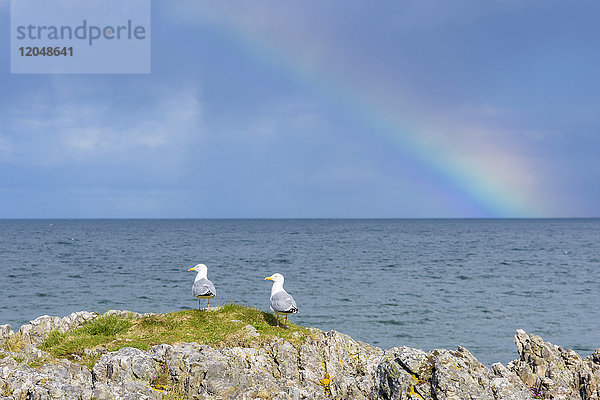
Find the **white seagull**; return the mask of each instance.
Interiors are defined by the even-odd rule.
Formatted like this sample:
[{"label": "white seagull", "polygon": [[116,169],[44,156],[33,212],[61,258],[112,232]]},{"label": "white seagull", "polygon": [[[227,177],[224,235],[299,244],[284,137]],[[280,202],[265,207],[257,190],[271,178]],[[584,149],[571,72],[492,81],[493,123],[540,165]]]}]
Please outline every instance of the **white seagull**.
[{"label": "white seagull", "polygon": [[198,264],[194,267],[189,269],[188,271],[197,271],[194,283],[192,287],[192,293],[194,297],[198,298],[199,304],[199,309],[201,309],[201,299],[208,299],[207,310],[209,309],[210,300],[216,296],[216,290],[214,285],[211,281],[207,279],[207,266],[204,264]]},{"label": "white seagull", "polygon": [[279,328],[279,315],[285,315],[285,323],[284,327],[287,328],[287,318],[289,314],[298,313],[298,309],[295,301],[292,296],[283,289],[284,277],[280,273],[276,273],[271,276],[264,279],[273,281],[270,300],[270,308],[276,315],[277,321],[277,325]]}]

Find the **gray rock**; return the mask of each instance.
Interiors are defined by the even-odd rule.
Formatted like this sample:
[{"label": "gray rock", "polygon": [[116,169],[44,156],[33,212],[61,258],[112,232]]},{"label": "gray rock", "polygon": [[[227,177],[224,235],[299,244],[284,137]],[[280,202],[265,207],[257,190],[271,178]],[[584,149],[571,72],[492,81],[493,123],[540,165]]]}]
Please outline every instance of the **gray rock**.
[{"label": "gray rock", "polygon": [[278,372],[278,376],[286,380],[293,381],[299,381],[298,354],[297,350],[288,342],[281,339],[274,343],[271,351]]},{"label": "gray rock", "polygon": [[518,379],[517,375],[509,371],[503,366],[499,364],[495,366],[497,373],[478,362],[473,355],[461,346],[456,351],[444,350],[434,350],[427,353],[421,350],[405,347],[388,349],[378,366],[374,381],[373,392],[373,397],[380,399],[418,399],[427,400],[434,399],[438,400],[447,399],[483,399],[510,400],[529,399],[530,395],[527,387]]},{"label": "gray rock", "polygon": [[[197,364],[191,366],[195,367],[195,373],[190,368],[190,375],[200,384],[196,392],[203,396],[215,396],[225,398],[237,398],[249,393],[255,393],[260,391],[270,394],[278,390],[279,377],[276,371],[276,366],[272,356],[268,354],[267,349],[243,348],[226,348],[217,350],[206,346],[202,346]],[[197,375],[200,370],[201,376]],[[199,379],[203,374],[203,379]]]},{"label": "gray rock", "polygon": [[583,362],[582,368],[577,371],[577,377],[579,381],[579,392],[583,399],[600,400],[600,363],[595,361],[591,356]]},{"label": "gray rock", "polygon": [[12,332],[13,333],[11,329],[11,325],[7,324],[3,324],[5,325],[0,325],[0,345],[7,339],[11,336]]},{"label": "gray rock", "polygon": [[11,368],[0,362],[0,388],[6,393],[11,393],[14,399],[92,399],[92,384],[91,373],[87,368],[65,360],[58,360],[53,363],[44,365],[39,369],[31,368],[23,364],[15,365]]},{"label": "gray rock", "polygon": [[116,352],[107,353],[100,358],[94,366],[92,371],[94,380],[104,383],[117,383],[129,380],[140,380],[149,384],[154,377],[158,373],[157,366],[151,355],[139,349],[129,347],[125,347]]},{"label": "gray rock", "polygon": [[372,375],[382,353],[380,350],[363,343],[353,341],[350,337],[334,332],[324,333],[315,331],[316,339],[309,339],[298,348],[283,340],[277,340],[257,348],[244,348],[240,347],[217,349],[194,343],[174,345],[155,345],[150,352],[153,360],[162,368],[168,367],[172,385],[180,384],[187,396],[194,398],[246,398],[264,397],[285,399],[290,398],[325,398],[331,396],[338,398],[368,398],[371,388]]},{"label": "gray rock", "polygon": [[100,356],[107,353],[107,351],[104,347],[100,346],[99,347],[92,349],[87,349],[89,348],[84,349],[84,355],[91,357]]},{"label": "gray rock", "polygon": [[125,381],[119,384],[106,384],[99,382],[94,382],[92,391],[91,392],[91,400],[135,400],[140,399],[145,400],[154,399],[158,400],[163,398],[162,392],[153,390],[145,383],[137,381]]},{"label": "gray rock", "polygon": [[490,382],[492,391],[495,399],[510,400],[518,400],[529,399],[531,396],[531,394],[527,387],[524,386],[522,382],[516,385],[507,378],[501,377],[493,377]]},{"label": "gray rock", "polygon": [[[136,319],[140,319],[144,317],[144,314],[142,314],[135,312],[124,310],[109,310],[102,315],[103,316],[114,316],[130,318]],[[149,315],[157,315],[155,314],[146,314]]]},{"label": "gray rock", "polygon": [[592,356],[589,357],[585,360],[588,360],[594,363],[599,364],[600,364],[600,347],[593,352]]},{"label": "gray rock", "polygon": [[[43,316],[23,326],[17,334],[22,336],[26,346],[17,354],[0,348],[0,397],[11,399],[93,399],[104,400],[163,399],[163,393],[159,389],[177,390],[177,397],[193,399],[227,399],[262,398],[288,400],[313,399],[484,400],[523,400],[531,398],[530,387],[541,391],[544,398],[571,400],[600,400],[600,348],[584,360],[576,353],[545,342],[540,338],[518,330],[515,338],[520,358],[505,366],[496,362],[491,368],[481,365],[467,349],[426,351],[405,347],[395,347],[385,351],[355,340],[336,331],[324,332],[311,328],[311,337],[296,346],[282,339],[264,343],[250,343],[250,347],[216,348],[195,343],[162,344],[145,351],[129,347],[111,353],[102,348],[86,349],[85,356],[100,356],[92,370],[73,362],[54,359],[37,347],[52,330],[68,331],[98,317],[96,313],[80,312],[63,318]],[[123,315],[133,318],[142,318],[145,314],[112,310],[103,315]],[[243,332],[246,338],[259,336],[255,328],[248,324]],[[0,328],[4,339],[10,335],[10,328]]]},{"label": "gray rock", "polygon": [[304,392],[300,390],[301,396],[311,392],[316,396],[330,396],[336,398],[348,398],[365,399],[369,397],[372,387],[372,381],[378,363],[383,354],[382,350],[361,342],[355,341],[348,336],[335,331],[324,332],[313,330],[314,339],[307,339],[305,343],[298,348],[298,370],[300,381],[303,385]]},{"label": "gray rock", "polygon": [[538,336],[532,334],[528,336],[523,330],[518,330],[515,336],[515,342],[521,359],[510,362],[507,367],[518,375],[525,385],[540,391],[545,398],[572,400],[600,400],[600,393],[598,389],[600,381],[600,365],[597,361],[596,355],[600,354],[600,349],[596,350],[593,355],[584,360],[572,350],[565,350],[560,347],[544,341]]},{"label": "gray rock", "polygon": [[374,380],[373,396],[377,398],[394,400],[399,399],[409,398],[409,396],[420,396],[426,400],[431,399],[431,379],[433,368],[432,359],[430,355],[419,349],[404,347],[398,348],[390,348],[384,354],[377,368]]},{"label": "gray rock", "polygon": [[111,389],[109,385],[99,382],[94,382],[93,385],[92,394],[92,398],[95,400],[111,400],[115,398],[111,392]]},{"label": "gray rock", "polygon": [[529,398],[531,395],[529,388],[525,385],[515,373],[500,363],[496,363],[492,365],[492,370],[496,377],[492,379],[491,383],[494,394],[497,399],[514,400]]},{"label": "gray rock", "polygon": [[249,324],[247,325],[246,325],[244,329],[245,329],[249,337],[254,338],[260,336],[259,332],[257,331],[255,327]]},{"label": "gray rock", "polygon": [[99,317],[99,314],[86,311],[81,311],[73,313],[66,317],[62,318],[54,316],[49,316],[45,315],[37,318],[26,325],[21,326],[19,333],[26,343],[37,345],[41,344],[47,337],[53,331],[65,332],[77,328],[90,321]]},{"label": "gray rock", "polygon": [[432,353],[434,357],[433,363],[434,367],[431,382],[435,398],[439,400],[452,399],[460,398],[463,395],[468,393],[469,398],[473,400],[493,399],[494,397],[491,387],[490,382],[493,375],[489,369],[477,361],[469,351],[459,346],[458,351],[440,350],[434,350]]}]

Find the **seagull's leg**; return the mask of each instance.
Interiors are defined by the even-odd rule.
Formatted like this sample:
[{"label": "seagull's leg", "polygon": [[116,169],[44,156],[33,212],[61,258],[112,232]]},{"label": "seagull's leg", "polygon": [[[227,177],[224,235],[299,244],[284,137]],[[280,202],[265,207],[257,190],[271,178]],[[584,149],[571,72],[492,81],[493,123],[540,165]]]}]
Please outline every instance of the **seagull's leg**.
[{"label": "seagull's leg", "polygon": [[208,301],[207,306],[207,311],[209,308],[210,302],[210,298],[208,298],[207,301]]},{"label": "seagull's leg", "polygon": [[198,299],[199,303],[198,309],[200,310],[201,308],[201,301],[202,300]]},{"label": "seagull's leg", "polygon": [[279,327],[279,319],[277,313],[276,315],[277,327]]},{"label": "seagull's leg", "polygon": [[285,322],[284,327],[287,328],[288,327],[287,324],[287,320],[288,316],[286,314],[285,318]]}]

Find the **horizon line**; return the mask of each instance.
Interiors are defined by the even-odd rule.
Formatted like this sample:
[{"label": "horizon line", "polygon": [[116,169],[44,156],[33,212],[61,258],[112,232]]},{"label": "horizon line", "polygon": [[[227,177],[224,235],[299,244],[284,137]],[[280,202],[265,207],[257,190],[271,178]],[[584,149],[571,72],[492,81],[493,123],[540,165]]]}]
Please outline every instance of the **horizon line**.
[{"label": "horizon line", "polygon": [[33,220],[182,220],[277,220],[551,220],[600,219],[600,216],[578,216],[576,217],[0,217],[0,221]]}]

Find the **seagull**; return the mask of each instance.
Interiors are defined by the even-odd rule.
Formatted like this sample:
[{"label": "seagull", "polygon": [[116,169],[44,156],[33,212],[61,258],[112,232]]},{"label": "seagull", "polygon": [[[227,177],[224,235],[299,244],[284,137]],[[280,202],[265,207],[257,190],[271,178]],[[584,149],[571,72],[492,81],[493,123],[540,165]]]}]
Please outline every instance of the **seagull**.
[{"label": "seagull", "polygon": [[276,273],[271,276],[264,279],[273,281],[270,300],[270,308],[276,315],[277,321],[277,325],[279,328],[279,315],[285,315],[285,320],[284,327],[287,328],[287,319],[289,314],[298,313],[298,309],[295,301],[292,296],[283,289],[284,277],[280,273]]},{"label": "seagull", "polygon": [[216,297],[216,290],[214,285],[211,281],[207,279],[207,266],[204,264],[198,264],[194,267],[189,269],[188,271],[197,271],[197,274],[194,283],[192,287],[192,293],[194,297],[198,298],[199,304],[199,309],[201,309],[201,299],[208,299],[207,310],[209,309],[210,299]]}]

